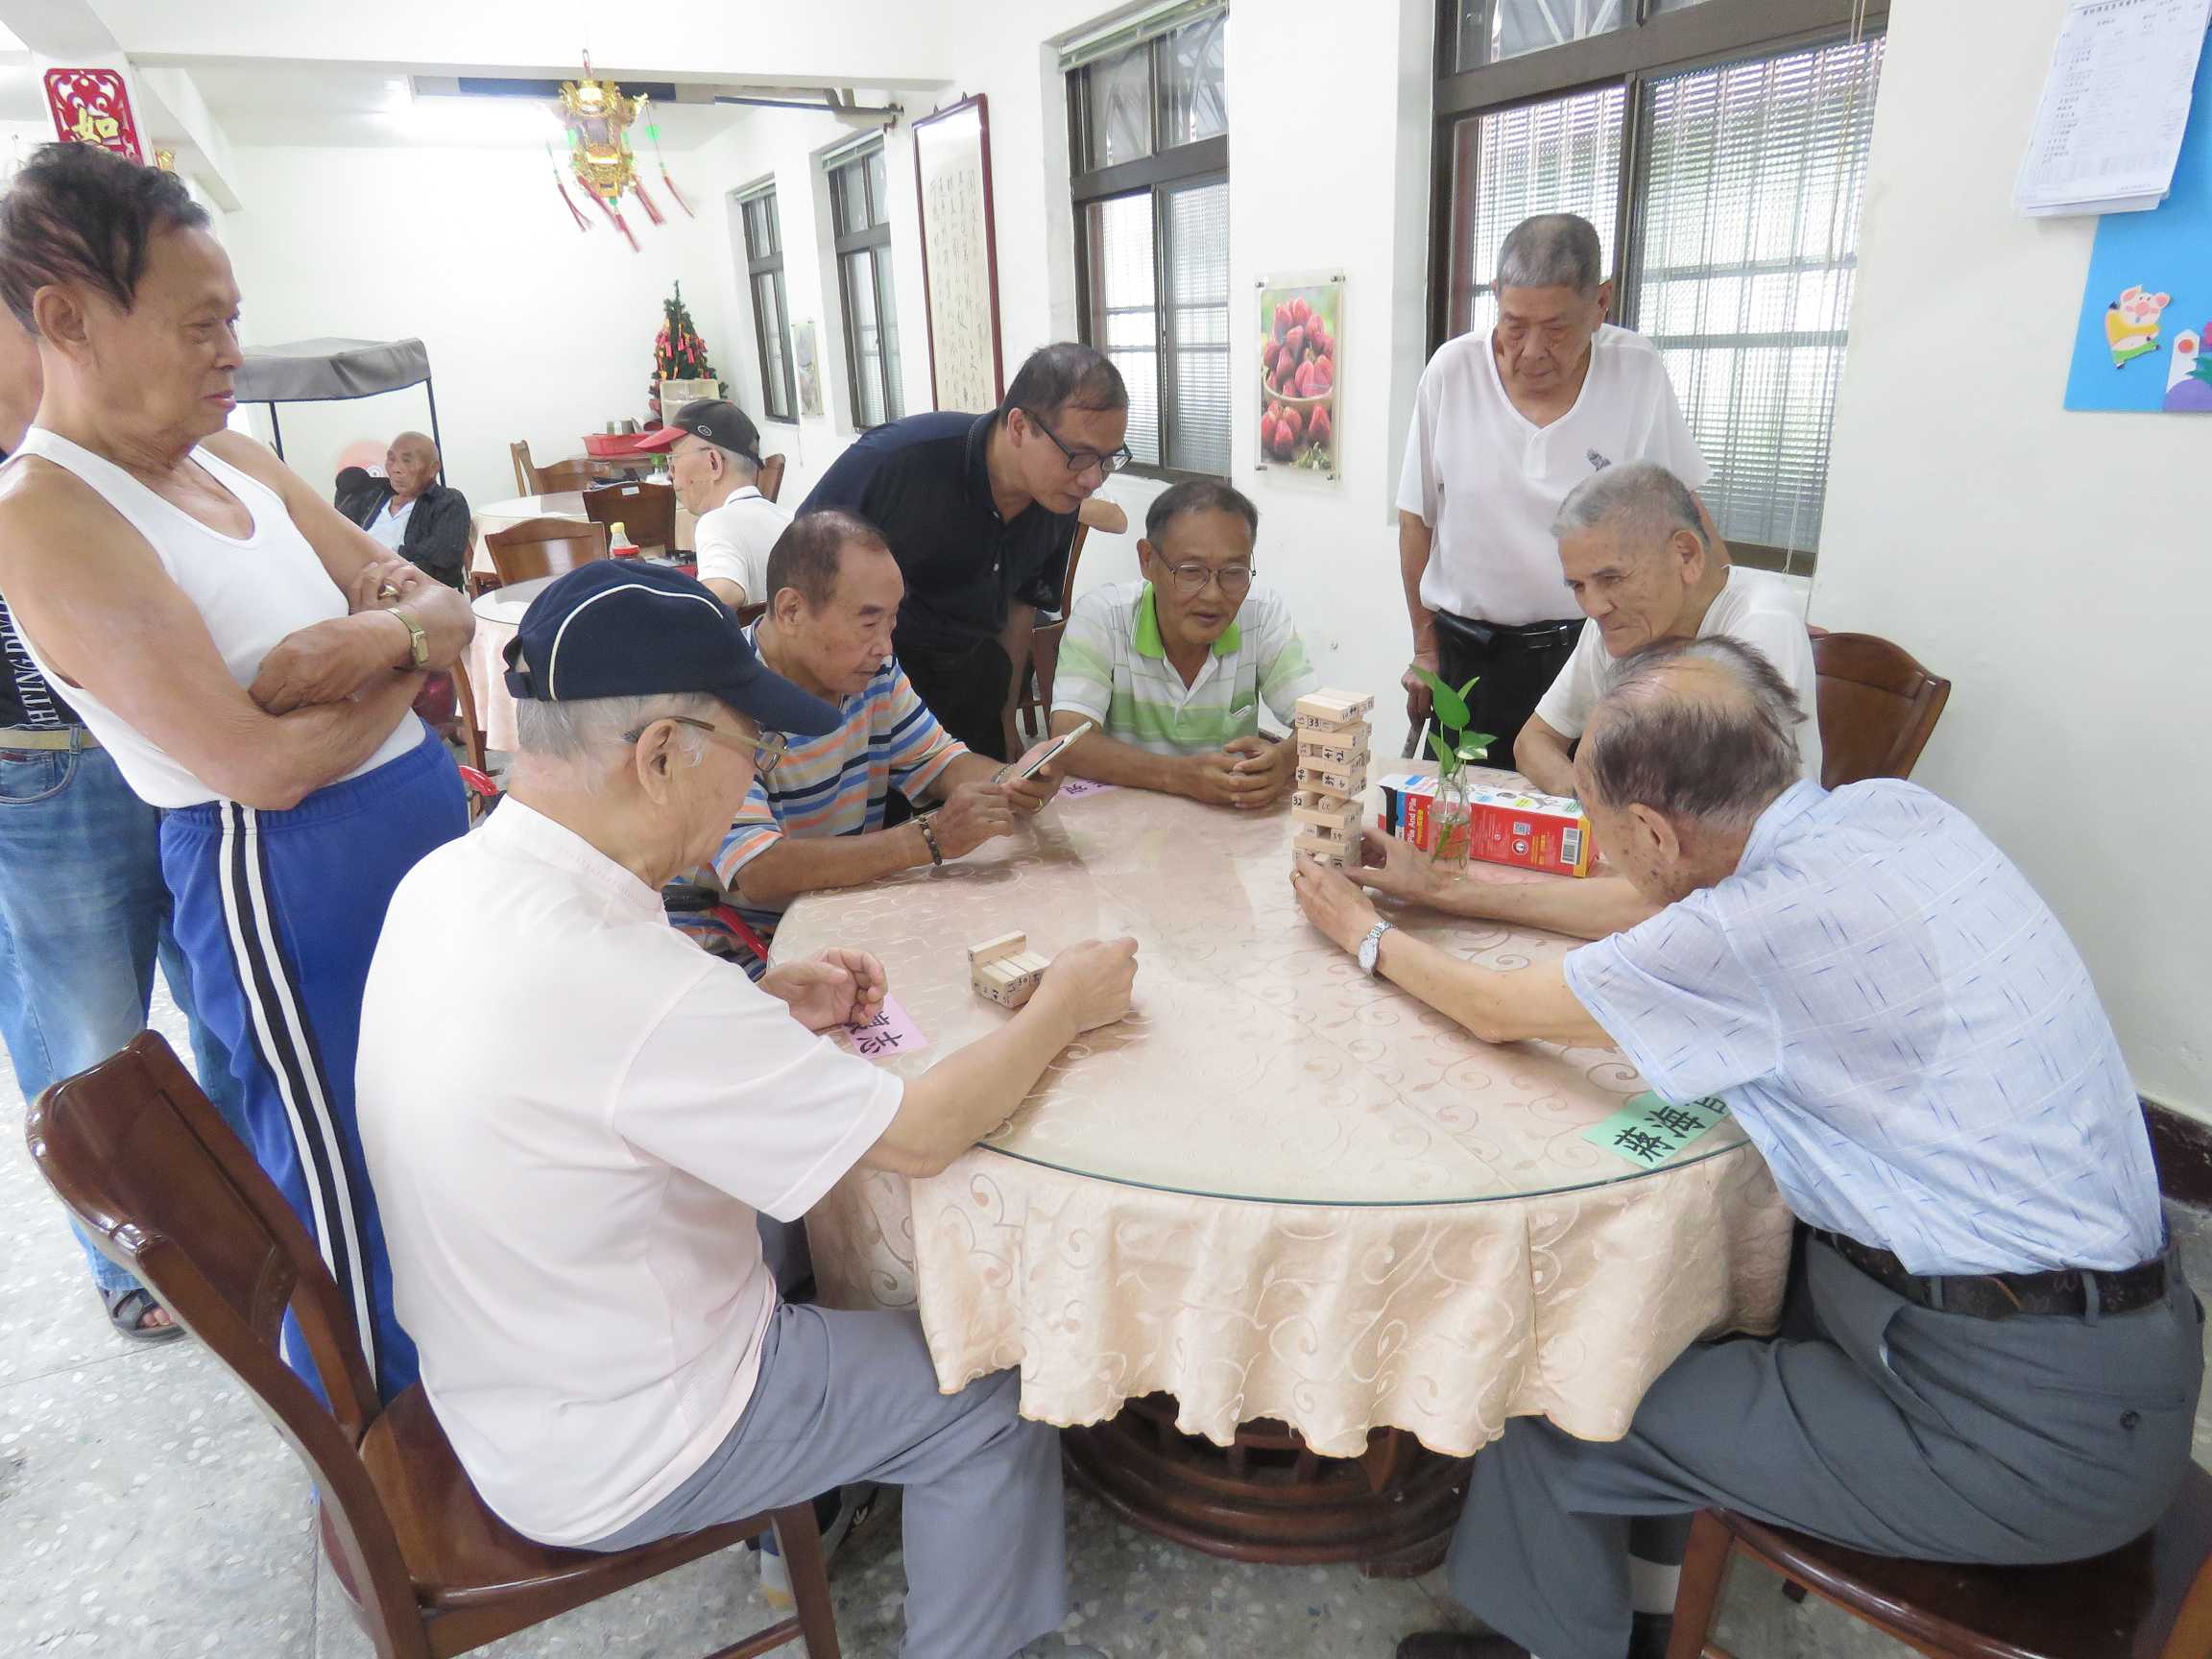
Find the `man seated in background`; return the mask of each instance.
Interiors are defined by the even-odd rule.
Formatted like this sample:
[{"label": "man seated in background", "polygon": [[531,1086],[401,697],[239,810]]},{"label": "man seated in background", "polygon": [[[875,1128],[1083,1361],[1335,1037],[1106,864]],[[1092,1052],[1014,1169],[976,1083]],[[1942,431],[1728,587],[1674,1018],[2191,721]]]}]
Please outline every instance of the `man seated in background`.
[{"label": "man seated in background", "polygon": [[768,556],[793,515],[761,494],[757,482],[761,464],[758,429],[737,406],[724,399],[696,399],[685,405],[663,428],[639,442],[638,448],[669,451],[669,476],[683,506],[698,517],[694,540],[698,577],[711,591],[733,609],[766,601],[765,574]]},{"label": "man seated in background", "polygon": [[[534,601],[508,654],[520,739],[509,797],[483,830],[419,862],[393,896],[363,1000],[359,1107],[367,1163],[383,1203],[401,1317],[420,1342],[423,1391],[478,1493],[509,1526],[546,1544],[615,1551],[805,1501],[849,1481],[902,1485],[908,1659],[1098,1654],[1050,1636],[1070,1611],[1057,1431],[1019,1416],[1019,1375],[1003,1370],[945,1394],[913,1313],[835,1311],[782,1302],[761,1261],[757,1213],[796,1219],[855,1166],[934,1175],[1004,1118],[1077,1035],[1123,1017],[1135,971],[1135,943],[1085,941],[1059,952],[1029,1003],[998,1029],[909,1082],[842,1050],[822,1035],[878,1007],[887,986],[878,959],[844,948],[777,968],[761,985],[684,942],[665,922],[660,885],[708,857],[783,734],[831,730],[838,711],[762,669],[729,613],[686,576],[599,562],[564,575]],[[421,1018],[421,978],[463,956],[485,969],[484,993],[534,1035],[515,1049]]]},{"label": "man seated in background", "polygon": [[[1049,768],[1027,781],[998,781],[1000,765],[950,737],[916,693],[890,649],[905,584],[882,535],[852,514],[831,510],[805,514],[785,530],[768,560],[765,581],[769,609],[749,634],[767,666],[837,709],[835,727],[794,741],[774,772],[756,780],[713,860],[714,874],[749,925],[767,939],[790,901],[804,892],[858,885],[896,872],[959,857],[1014,829],[1017,815],[1034,813],[1057,791],[1057,775]],[[891,829],[883,828],[887,794],[894,786],[910,800],[942,804]]]},{"label": "man seated in background", "polygon": [[1292,878],[1309,919],[1341,948],[1487,1042],[1619,1047],[1665,1101],[1723,1100],[1809,1233],[1776,1336],[1695,1344],[1651,1384],[1621,1440],[1592,1443],[1526,1416],[1477,1455],[1448,1570],[1454,1594],[1499,1634],[1409,1636],[1399,1659],[1624,1659],[1664,1646],[1631,1618],[1672,1608],[1666,1575],[1629,1573],[1629,1522],[1719,1506],[1890,1557],[2026,1565],[2093,1557],[2137,1537],[2162,1514],[2187,1471],[2203,1360],[2197,1307],[2167,1240],[2143,1112],[2092,981],[2064,930],[2016,867],[1963,815],[1915,784],[1879,779],[1829,792],[1803,778],[1793,692],[1753,647],[1719,637],[1658,641],[1633,654],[1594,713],[1575,763],[1577,793],[1619,877],[1520,884],[1441,877],[1407,843],[1368,839],[1385,864],[1349,873],[1386,893],[1597,939],[1547,965],[1498,974],[1395,929],[1346,876],[1304,860]]},{"label": "man seated in background", "polygon": [[[1571,749],[1616,676],[1615,662],[1654,640],[1720,636],[1753,646],[1784,676],[1804,710],[1817,709],[1816,675],[1802,604],[1779,577],[1735,566],[1689,487],[1658,462],[1637,461],[1599,470],[1567,495],[1552,525],[1567,584],[1587,619],[1571,658],[1513,742],[1514,764],[1538,788],[1554,795],[1574,794]],[[1817,784],[1821,777],[1822,753],[1816,719],[1807,718],[1796,729],[1803,778]]]},{"label": "man seated in background", "polygon": [[1154,499],[1138,550],[1145,580],[1093,589],[1074,604],[1061,643],[1053,687],[1052,733],[1064,733],[1088,721],[1096,728],[1067,754],[1073,775],[1249,809],[1271,805],[1291,786],[1297,746],[1260,734],[1257,711],[1262,701],[1288,727],[1296,701],[1317,684],[1286,603],[1276,590],[1252,584],[1258,511],[1246,496],[1222,482],[1199,480],[1178,484]]},{"label": "man seated in background", "polygon": [[364,472],[360,489],[344,488],[350,481],[343,473],[335,506],[377,541],[448,587],[461,588],[469,548],[470,509],[463,493],[440,483],[441,452],[426,435],[410,431],[396,436],[387,451],[384,479]]}]

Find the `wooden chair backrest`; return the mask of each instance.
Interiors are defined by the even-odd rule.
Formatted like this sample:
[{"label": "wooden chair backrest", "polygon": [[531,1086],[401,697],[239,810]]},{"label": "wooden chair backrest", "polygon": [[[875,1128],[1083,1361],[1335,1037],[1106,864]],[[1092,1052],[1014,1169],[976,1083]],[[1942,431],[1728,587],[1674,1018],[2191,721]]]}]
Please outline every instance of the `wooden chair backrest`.
[{"label": "wooden chair backrest", "polygon": [[750,626],[766,613],[768,607],[765,601],[747,604],[736,609],[735,614],[740,624]]},{"label": "wooden chair backrest", "polygon": [[464,662],[457,661],[449,668],[455,694],[455,712],[464,754],[464,763],[480,771],[487,771],[484,737],[473,696],[471,681]]},{"label": "wooden chair backrest", "polygon": [[[326,1533],[349,1582],[360,1590],[364,1615],[383,1623],[396,1653],[427,1655],[418,1603],[392,1522],[355,1449],[380,1409],[351,1315],[314,1242],[281,1195],[158,1034],[144,1031],[119,1053],[92,1070],[56,1084],[29,1108],[24,1130],[34,1164],[106,1256],[130,1271],[244,1383],[313,1475],[325,1509]],[[280,1344],[286,1312],[296,1317],[330,1404],[325,1405],[282,1358]]]},{"label": "wooden chair backrest", "polygon": [[511,463],[514,469],[517,496],[527,496],[537,493],[536,480],[537,472],[530,456],[529,446],[526,441],[517,441],[510,444]]},{"label": "wooden chair backrest", "polygon": [[1079,523],[1071,540],[1060,597],[1059,613],[1064,619],[1071,610],[1078,567],[1092,526]]},{"label": "wooden chair backrest", "polygon": [[621,522],[633,542],[640,546],[666,550],[673,546],[677,494],[672,485],[634,482],[610,484],[587,490],[583,496],[585,511],[591,523],[610,526]]},{"label": "wooden chair backrest", "polygon": [[535,469],[536,488],[529,493],[545,494],[585,491],[591,487],[597,476],[592,461],[587,457],[577,457]]},{"label": "wooden chair backrest", "polygon": [[1904,649],[1876,636],[1848,633],[1819,633],[1812,640],[1817,679],[1817,716],[1823,754],[1823,786],[1831,788],[1873,778],[1909,778],[1948,701],[1951,682],[1932,674]]},{"label": "wooden chair backrest", "polygon": [[540,517],[489,533],[485,541],[502,585],[510,585],[542,576],[561,574],[581,565],[610,557],[609,532],[604,525],[565,518]]},{"label": "wooden chair backrest", "polygon": [[786,467],[786,456],[779,453],[765,457],[758,470],[755,484],[762,496],[772,502],[778,500]]}]

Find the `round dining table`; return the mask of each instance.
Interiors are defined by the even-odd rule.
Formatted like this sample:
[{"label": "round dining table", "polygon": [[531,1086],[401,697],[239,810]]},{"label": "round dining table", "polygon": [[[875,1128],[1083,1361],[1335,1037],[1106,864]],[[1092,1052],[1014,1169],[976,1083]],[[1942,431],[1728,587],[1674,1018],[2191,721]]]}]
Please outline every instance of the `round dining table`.
[{"label": "round dining table", "polygon": [[[472,515],[470,572],[482,576],[495,573],[487,540],[490,534],[534,518],[550,517],[588,522],[582,492],[558,492],[494,501],[475,508]],[[674,536],[675,550],[689,552],[694,546],[696,517],[679,503],[676,510]]]},{"label": "round dining table", "polygon": [[[1358,1560],[1373,1572],[1420,1572],[1439,1558],[1464,1487],[1465,1459],[1526,1413],[1595,1441],[1620,1438],[1648,1384],[1693,1341],[1774,1326],[1785,1286],[1793,1221],[1759,1154],[1726,1118],[1650,1169],[1587,1135],[1646,1092],[1634,1068],[1613,1049],[1487,1044],[1357,964],[1303,920],[1288,883],[1293,825],[1286,808],[1247,814],[1119,787],[1057,801],[1014,833],[943,868],[795,901],[774,938],[777,961],[842,943],[878,953],[910,1029],[877,1061],[909,1077],[1011,1017],[972,990],[965,946],[1018,929],[1044,957],[1085,937],[1134,936],[1139,963],[1131,1014],[1065,1050],[1009,1121],[930,1179],[856,1168],[806,1217],[817,1279],[830,1306],[918,1311],[945,1391],[998,1369],[1019,1369],[1023,1415],[1062,1427],[1070,1467],[1124,1517],[1216,1554],[1271,1561]],[[1510,974],[1555,964],[1574,941],[1384,903],[1398,924],[1486,971]]]}]

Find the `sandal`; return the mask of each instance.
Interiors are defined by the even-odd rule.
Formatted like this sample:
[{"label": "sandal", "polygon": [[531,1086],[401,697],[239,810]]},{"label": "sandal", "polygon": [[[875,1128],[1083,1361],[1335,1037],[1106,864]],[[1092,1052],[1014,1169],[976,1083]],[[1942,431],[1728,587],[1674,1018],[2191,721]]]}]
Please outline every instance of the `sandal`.
[{"label": "sandal", "polygon": [[150,1313],[160,1310],[160,1306],[151,1292],[142,1286],[134,1286],[129,1289],[110,1295],[105,1291],[101,1292],[110,1324],[121,1334],[132,1340],[148,1342],[167,1340],[182,1335],[184,1328],[179,1323],[150,1328],[143,1323]]}]

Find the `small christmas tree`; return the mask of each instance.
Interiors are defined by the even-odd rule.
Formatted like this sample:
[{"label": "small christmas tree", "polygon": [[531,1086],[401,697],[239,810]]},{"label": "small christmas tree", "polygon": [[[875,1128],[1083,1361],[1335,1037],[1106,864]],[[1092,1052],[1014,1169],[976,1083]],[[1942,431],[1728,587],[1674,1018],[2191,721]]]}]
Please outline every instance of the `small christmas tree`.
[{"label": "small christmas tree", "polygon": [[655,341],[654,378],[656,389],[661,380],[716,380],[718,396],[725,389],[710,363],[707,347],[695,326],[682,296],[679,281],[670,300],[664,302],[664,322]]}]

